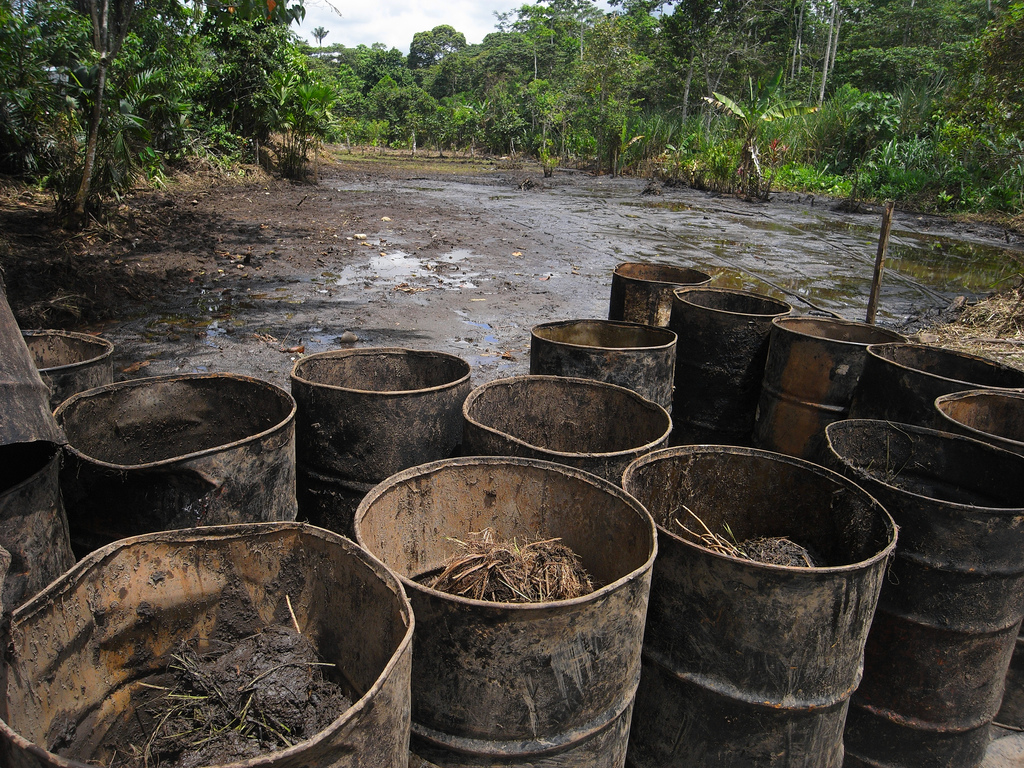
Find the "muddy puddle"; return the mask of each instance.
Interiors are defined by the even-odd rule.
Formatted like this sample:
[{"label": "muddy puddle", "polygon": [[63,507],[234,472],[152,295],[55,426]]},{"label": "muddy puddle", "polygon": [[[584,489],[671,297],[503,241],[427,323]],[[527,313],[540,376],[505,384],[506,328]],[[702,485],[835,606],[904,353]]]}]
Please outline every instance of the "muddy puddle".
[{"label": "muddy puddle", "polygon": [[[374,174],[341,166],[317,186],[280,187],[257,211],[225,207],[214,189],[204,202],[238,232],[258,219],[261,240],[249,245],[250,261],[209,266],[182,290],[152,303],[145,317],[105,327],[122,367],[145,360],[141,375],[227,369],[287,385],[290,368],[300,355],[351,345],[402,346],[455,353],[470,361],[476,383],[528,371],[530,328],[545,321],[607,317],[611,273],[617,262],[641,260],[695,267],[714,275],[713,286],[754,289],[790,301],[800,313],[818,309],[856,320],[864,319],[881,214],[838,212],[819,198],[779,195],[766,205],[676,188],[645,196],[645,180],[597,178],[564,170],[542,184],[539,171],[425,179],[416,174]],[[892,327],[946,307],[959,295],[976,299],[1021,272],[1021,245],[1005,245],[1000,232],[896,212],[879,309],[879,322]],[[527,175],[537,177],[533,189],[520,188]]]}]

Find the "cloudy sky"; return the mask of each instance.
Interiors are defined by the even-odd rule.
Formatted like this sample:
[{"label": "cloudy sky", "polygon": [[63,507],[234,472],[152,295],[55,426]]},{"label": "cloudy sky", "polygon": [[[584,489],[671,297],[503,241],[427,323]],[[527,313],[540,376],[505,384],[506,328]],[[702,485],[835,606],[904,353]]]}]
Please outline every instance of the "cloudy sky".
[{"label": "cloudy sky", "polygon": [[407,53],[414,34],[444,24],[449,24],[465,35],[469,44],[480,43],[485,35],[495,30],[496,20],[494,12],[505,12],[525,4],[526,0],[378,0],[305,0],[306,15],[302,24],[294,27],[297,34],[316,46],[311,30],[321,25],[330,32],[323,40],[324,45],[341,43],[348,47],[379,42]]}]

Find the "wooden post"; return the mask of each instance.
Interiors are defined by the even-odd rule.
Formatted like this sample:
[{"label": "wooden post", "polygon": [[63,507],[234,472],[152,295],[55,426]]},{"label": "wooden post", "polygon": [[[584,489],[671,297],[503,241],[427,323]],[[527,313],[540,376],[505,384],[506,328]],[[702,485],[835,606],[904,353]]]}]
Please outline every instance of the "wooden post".
[{"label": "wooden post", "polygon": [[872,282],[866,317],[866,323],[874,325],[880,289],[881,280],[884,267],[884,261],[890,235],[894,205],[894,201],[887,201],[885,205]]}]

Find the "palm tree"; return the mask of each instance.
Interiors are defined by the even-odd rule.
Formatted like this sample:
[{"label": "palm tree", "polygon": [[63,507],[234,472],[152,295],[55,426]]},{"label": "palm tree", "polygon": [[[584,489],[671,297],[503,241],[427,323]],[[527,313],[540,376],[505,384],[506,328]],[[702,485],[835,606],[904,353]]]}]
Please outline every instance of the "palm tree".
[{"label": "palm tree", "polygon": [[739,131],[743,138],[738,171],[750,197],[767,198],[769,188],[762,189],[763,175],[760,159],[759,134],[763,124],[775,120],[816,112],[818,107],[804,105],[797,99],[777,99],[776,95],[781,84],[783,73],[781,68],[767,84],[759,80],[755,88],[752,78],[748,78],[749,90],[747,99],[741,104],[724,95],[714,92],[713,97],[704,97],[706,101],[721,111],[731,115],[737,119]]},{"label": "palm tree", "polygon": [[322,47],[322,42],[323,38],[329,34],[329,30],[326,29],[322,26],[317,26],[312,32],[312,34],[316,39],[318,43],[318,47]]}]

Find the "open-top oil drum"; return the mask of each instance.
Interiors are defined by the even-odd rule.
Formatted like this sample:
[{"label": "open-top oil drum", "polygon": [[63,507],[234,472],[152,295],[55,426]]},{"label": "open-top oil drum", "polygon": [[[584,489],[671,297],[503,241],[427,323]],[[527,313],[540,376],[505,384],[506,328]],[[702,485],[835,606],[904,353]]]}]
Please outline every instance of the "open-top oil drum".
[{"label": "open-top oil drum", "polygon": [[830,318],[804,316],[774,318],[770,332],[768,354],[755,423],[754,442],[757,447],[816,461],[824,447],[826,425],[847,417],[866,358],[866,349],[869,344],[906,341],[900,334],[874,325]]},{"label": "open-top oil drum", "polygon": [[706,285],[712,279],[709,275],[697,269],[670,265],[636,262],[628,262],[617,265],[612,275],[608,320],[633,322],[660,327],[668,326],[672,310],[673,292],[676,288]]},{"label": "open-top oil drum", "polygon": [[532,328],[530,374],[561,376],[596,380],[628,388],[670,411],[672,404],[672,392],[675,361],[676,334],[668,329],[639,324],[601,320],[571,320],[540,324]]},{"label": "open-top oil drum", "polygon": [[107,340],[88,334],[56,330],[33,330],[24,332],[26,343],[43,380],[50,392],[50,406],[54,409],[70,396],[78,392],[113,383],[112,355],[115,347]]},{"label": "open-top oil drum", "polygon": [[843,764],[843,730],[850,698],[860,679],[864,647],[889,558],[896,544],[896,528],[878,501],[841,475],[799,459],[738,446],[688,446],[655,452],[632,463],[623,476],[623,488],[647,507],[658,525],[659,553],[654,569],[643,651],[643,670],[632,724],[628,764],[633,768],[712,766],[716,768],[840,768]]},{"label": "open-top oil drum", "polygon": [[307,356],[295,364],[291,376],[291,390],[298,407],[296,429],[300,514],[314,524],[351,536],[354,511],[370,487],[405,468],[456,455],[462,440],[462,406],[471,388],[469,363],[454,355],[440,352],[397,348],[365,348],[330,351]]},{"label": "open-top oil drum", "polygon": [[871,767],[973,768],[982,762],[989,740],[989,726],[1000,706],[1005,678],[1024,613],[1024,499],[1024,457],[978,441],[911,425],[878,420],[847,420],[828,425],[826,432],[833,461],[851,478],[880,501],[900,527],[900,541],[883,587],[865,651],[864,677],[851,705],[845,734],[848,766]]},{"label": "open-top oil drum", "polygon": [[849,416],[856,419],[881,419],[939,429],[949,429],[935,409],[934,402],[937,397],[954,392],[980,388],[1024,388],[1024,371],[976,355],[920,344],[885,343],[869,345],[862,375],[855,391]]},{"label": "open-top oil drum", "polygon": [[748,445],[751,440],[769,346],[769,336],[774,318],[790,314],[793,308],[786,302],[756,293],[727,289],[694,288],[676,290],[669,327],[678,334],[673,410],[674,430],[671,440],[674,445],[706,443]]},{"label": "open-top oil drum", "polygon": [[[583,471],[531,458],[463,457],[405,470],[375,487],[362,501],[355,519],[357,541],[399,574],[410,596],[418,623],[413,662],[413,752],[444,768],[519,766],[622,768],[633,701],[640,670],[640,647],[656,545],[653,521],[639,503],[613,484]],[[496,540],[523,547],[532,542],[557,540],[576,554],[593,581],[594,591],[571,599],[498,602],[450,593],[428,586],[450,558],[466,550],[459,544],[487,530]]]},{"label": "open-top oil drum", "polygon": [[66,441],[54,419],[48,400],[48,393],[9,306],[0,280],[0,547],[9,555],[2,558],[9,567],[0,597],[0,614],[10,611],[74,564],[60,490],[61,445]]},{"label": "open-top oil drum", "polygon": [[[83,768],[87,765],[243,765],[247,768],[404,768],[408,765],[409,699],[413,620],[410,604],[394,575],[350,541],[328,531],[290,522],[156,533],[120,541],[96,551],[14,613],[5,647],[6,675],[0,675],[0,764],[7,768]],[[229,723],[213,718],[223,710],[235,717]],[[267,751],[272,735],[279,746]]]},{"label": "open-top oil drum", "polygon": [[579,468],[615,482],[630,462],[640,456],[667,445],[673,422],[664,408],[625,388],[586,379],[546,376],[517,376],[488,382],[472,391],[463,406],[464,422],[463,450],[466,455],[519,456],[551,461]]},{"label": "open-top oil drum", "polygon": [[295,494],[295,403],[287,392],[267,382],[244,376],[220,373],[163,376],[118,383],[73,395],[54,412],[68,439],[66,467],[61,479],[73,545],[80,555],[119,538],[148,532],[205,525],[295,520],[297,509]]}]

